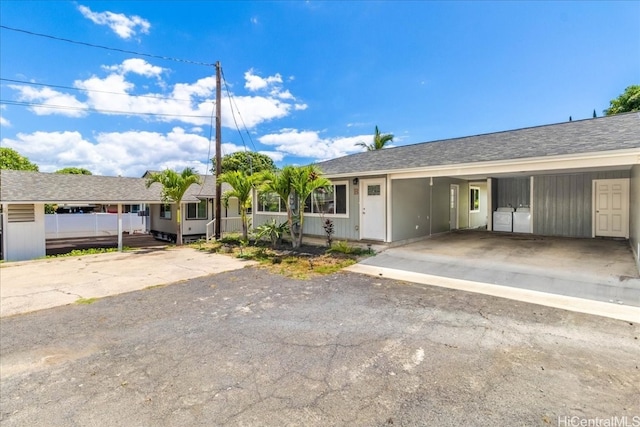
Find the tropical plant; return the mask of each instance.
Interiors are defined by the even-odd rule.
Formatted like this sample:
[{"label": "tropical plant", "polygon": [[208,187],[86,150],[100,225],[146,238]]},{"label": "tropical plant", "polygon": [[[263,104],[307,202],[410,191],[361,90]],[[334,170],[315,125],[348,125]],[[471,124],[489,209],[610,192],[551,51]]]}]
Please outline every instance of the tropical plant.
[{"label": "tropical plant", "polygon": [[240,210],[242,226],[242,237],[245,242],[248,238],[248,222],[247,211],[250,206],[251,208],[252,192],[253,188],[258,176],[256,175],[247,175],[244,171],[238,170],[240,171],[231,171],[221,174],[218,179],[222,183],[227,183],[233,188],[225,192],[222,196],[222,201],[226,207],[228,206],[228,202],[231,197],[234,197],[238,199]]},{"label": "tropical plant", "polygon": [[354,145],[364,147],[368,151],[372,151],[379,150],[383,149],[389,143],[393,142],[394,136],[393,134],[381,134],[377,126],[376,125],[375,130],[373,137],[373,141],[370,145],[364,142],[359,142]]},{"label": "tropical plant", "polygon": [[292,239],[297,239],[297,243],[292,244],[294,248],[298,248],[302,245],[304,222],[304,205],[307,198],[310,198],[313,192],[321,189],[326,191],[330,191],[332,187],[331,182],[326,178],[322,177],[318,168],[313,165],[294,168],[291,181],[291,187],[293,191],[295,205],[298,209],[296,216],[298,226],[296,232],[292,234]]},{"label": "tropical plant", "polygon": [[604,111],[604,114],[608,116],[627,112],[640,111],[640,85],[631,85],[625,89],[625,91],[617,98],[610,101],[610,107]]},{"label": "tropical plant", "polygon": [[13,149],[6,147],[0,147],[0,169],[14,170],[33,171],[39,171],[38,166],[30,161],[27,157],[23,156]]},{"label": "tropical plant", "polygon": [[326,234],[326,237],[327,245],[330,249],[331,248],[333,239],[334,229],[334,225],[332,220],[330,219],[326,219],[323,225],[323,228]]},{"label": "tropical plant", "polygon": [[267,236],[270,240],[273,249],[275,249],[280,242],[282,238],[285,234],[289,232],[289,227],[286,221],[278,224],[275,219],[271,219],[271,221],[254,228],[255,235],[257,240]]},{"label": "tropical plant", "polygon": [[319,169],[313,165],[296,167],[288,165],[278,172],[267,172],[263,174],[261,178],[262,183],[260,190],[264,192],[269,192],[277,194],[285,204],[287,215],[287,220],[293,248],[296,249],[302,246],[304,222],[304,204],[314,191],[320,189],[331,190],[331,182],[327,179],[321,176]]},{"label": "tropical plant", "polygon": [[181,204],[182,199],[189,187],[193,184],[201,184],[201,179],[192,168],[186,168],[179,174],[172,170],[167,169],[161,172],[153,173],[147,178],[146,184],[147,188],[156,182],[162,184],[162,198],[164,203],[175,203],[177,207],[176,210],[177,223],[178,227],[176,245],[182,245]]}]

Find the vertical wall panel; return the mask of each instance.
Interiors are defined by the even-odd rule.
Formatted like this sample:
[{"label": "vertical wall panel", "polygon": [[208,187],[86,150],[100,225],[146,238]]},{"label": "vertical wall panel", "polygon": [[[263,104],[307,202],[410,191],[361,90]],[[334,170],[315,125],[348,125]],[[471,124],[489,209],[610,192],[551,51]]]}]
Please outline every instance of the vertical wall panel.
[{"label": "vertical wall panel", "polygon": [[510,205],[515,208],[522,206],[530,206],[530,181],[529,177],[524,177],[522,178],[501,178],[497,179],[497,199],[498,207],[506,207]]},{"label": "vertical wall panel", "polygon": [[392,216],[393,220],[392,229],[392,237],[393,241],[397,241],[425,236],[429,235],[429,199],[430,187],[428,178],[422,178],[418,179],[405,179],[392,181]]},{"label": "vertical wall panel", "polygon": [[629,171],[606,171],[602,172],[590,172],[578,174],[550,175],[536,176],[535,181],[532,208],[534,212],[533,228],[534,234],[572,237],[591,237],[592,231],[592,180],[597,179],[612,179],[629,177]]}]

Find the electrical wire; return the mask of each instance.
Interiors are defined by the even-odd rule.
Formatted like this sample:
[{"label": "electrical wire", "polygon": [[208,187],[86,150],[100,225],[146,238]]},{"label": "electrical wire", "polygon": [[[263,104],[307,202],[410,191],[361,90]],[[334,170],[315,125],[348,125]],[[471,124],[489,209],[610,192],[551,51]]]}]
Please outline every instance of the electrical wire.
[{"label": "electrical wire", "polygon": [[59,41],[61,41],[93,48],[97,48],[140,56],[164,60],[184,63],[212,67],[216,64],[202,62],[159,55],[150,54],[134,51],[116,48],[85,42],[59,37],[17,28],[11,27],[4,25],[0,25],[0,28],[12,31]]},{"label": "electrical wire", "polygon": [[[237,105],[234,98],[229,91],[228,86],[226,80],[224,76],[224,72],[222,70],[222,76],[226,91],[228,97],[230,101],[230,106],[234,120],[235,124],[235,115],[233,115],[233,106],[234,104],[236,109],[251,145],[255,151],[257,151],[256,147],[252,139],[250,134]],[[246,146],[242,137],[242,135],[240,135],[242,141],[244,146],[246,151]],[[236,122],[236,127],[240,133],[240,131]]]},{"label": "electrical wire", "polygon": [[73,90],[83,92],[90,92],[110,94],[125,96],[144,98],[149,98],[159,100],[167,100],[183,102],[194,102],[190,99],[180,99],[163,96],[149,95],[135,95],[127,93],[90,89],[83,89],[74,87],[59,85],[31,82],[20,80],[10,79],[4,78],[0,78],[0,81],[4,81],[12,83],[16,83],[28,85],[47,87],[51,88]]},{"label": "electrical wire", "polygon": [[155,113],[136,112],[128,111],[114,110],[100,109],[85,107],[79,107],[40,103],[8,100],[0,99],[0,104],[12,105],[30,107],[36,107],[62,110],[81,111],[85,111],[91,113],[103,113],[120,115],[141,116],[175,117],[178,118],[198,118],[203,119],[210,118],[208,116],[181,114]]}]

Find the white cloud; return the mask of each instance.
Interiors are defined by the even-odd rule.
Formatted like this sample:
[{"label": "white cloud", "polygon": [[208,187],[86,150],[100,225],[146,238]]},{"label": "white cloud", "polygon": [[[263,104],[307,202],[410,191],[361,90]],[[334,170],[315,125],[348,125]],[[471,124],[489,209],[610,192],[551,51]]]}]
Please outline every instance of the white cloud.
[{"label": "white cloud", "polygon": [[[176,122],[197,126],[209,126],[214,113],[215,99],[215,76],[205,76],[192,83],[176,83],[170,88],[159,79],[166,70],[138,58],[126,60],[119,64],[101,67],[107,72],[106,76],[94,75],[84,80],[77,80],[72,84],[75,88],[83,90],[83,94],[68,94],[48,88],[36,89],[27,85],[11,85],[10,87],[18,92],[18,100],[43,104],[49,104],[53,107],[34,106],[30,109],[38,115],[58,114],[73,117],[83,117],[88,114],[87,109],[93,109],[95,113],[108,115],[123,114],[134,116],[142,116],[146,119],[165,122]],[[307,108],[306,104],[296,103],[294,95],[288,90],[284,90],[279,86],[282,80],[279,75],[252,80],[252,70],[245,74],[251,87],[264,86],[267,91],[266,95],[255,94],[246,96],[233,95],[233,115],[226,93],[222,100],[222,126],[235,129],[234,117],[250,129],[262,123],[288,116],[292,110],[303,110]],[[137,90],[133,82],[128,79],[130,73],[146,78],[153,78],[150,85],[143,84],[144,92]]]},{"label": "white cloud", "polygon": [[162,67],[152,65],[143,59],[136,58],[125,59],[121,64],[109,66],[103,66],[104,70],[113,71],[119,74],[123,75],[130,72],[147,77],[159,77],[164,70]]},{"label": "white cloud", "polygon": [[255,91],[267,88],[272,87],[277,84],[282,84],[282,76],[278,73],[273,76],[263,78],[255,74],[253,69],[248,70],[244,75],[246,81],[245,88],[251,91]]},{"label": "white cloud", "polygon": [[[11,124],[9,120],[5,118],[1,113],[0,115],[0,126],[9,127],[11,127]],[[6,105],[0,105],[0,111],[5,110],[6,110]]]},{"label": "white cloud", "polygon": [[121,14],[108,11],[104,12],[94,12],[88,7],[80,5],[78,9],[82,14],[85,17],[89,19],[96,24],[101,25],[106,25],[120,37],[124,39],[128,39],[139,33],[148,34],[151,24],[146,20],[136,15],[128,16]]},{"label": "white cloud", "polygon": [[282,129],[280,133],[265,135],[258,139],[260,143],[274,147],[277,151],[286,155],[322,160],[338,157],[357,152],[362,150],[354,144],[360,141],[370,139],[370,136],[339,137],[337,138],[321,138],[317,131],[301,131],[294,129]]},{"label": "white cloud", "polygon": [[87,113],[84,109],[88,106],[71,95],[59,92],[49,88],[35,88],[30,86],[20,85],[10,85],[8,86],[18,92],[18,100],[24,102],[36,104],[46,104],[48,107],[37,105],[30,106],[29,109],[38,115],[47,115],[58,114],[70,117],[84,117]]},{"label": "white cloud", "polygon": [[[4,137],[1,142],[2,146],[13,148],[40,166],[42,172],[51,172],[66,167],[84,167],[99,175],[140,177],[147,170],[161,170],[168,167],[179,170],[187,166],[195,168],[199,173],[205,173],[211,167],[207,155],[213,156],[213,149],[209,151],[209,139],[202,136],[186,132],[183,128],[176,127],[166,133],[141,131],[107,132],[97,134],[94,141],[89,140],[78,132],[36,132],[29,134],[20,133],[13,139]],[[238,151],[243,148],[225,142],[223,149],[224,154]]]}]

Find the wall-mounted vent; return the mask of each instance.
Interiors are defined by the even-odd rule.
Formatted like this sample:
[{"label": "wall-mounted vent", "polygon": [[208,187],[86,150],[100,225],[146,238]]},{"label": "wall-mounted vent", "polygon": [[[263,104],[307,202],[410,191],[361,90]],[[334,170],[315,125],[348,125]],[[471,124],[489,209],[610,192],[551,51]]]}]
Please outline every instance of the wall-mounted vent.
[{"label": "wall-mounted vent", "polygon": [[28,204],[22,205],[12,204],[8,205],[7,214],[7,219],[8,223],[31,222],[35,222],[35,208],[33,204]]}]

